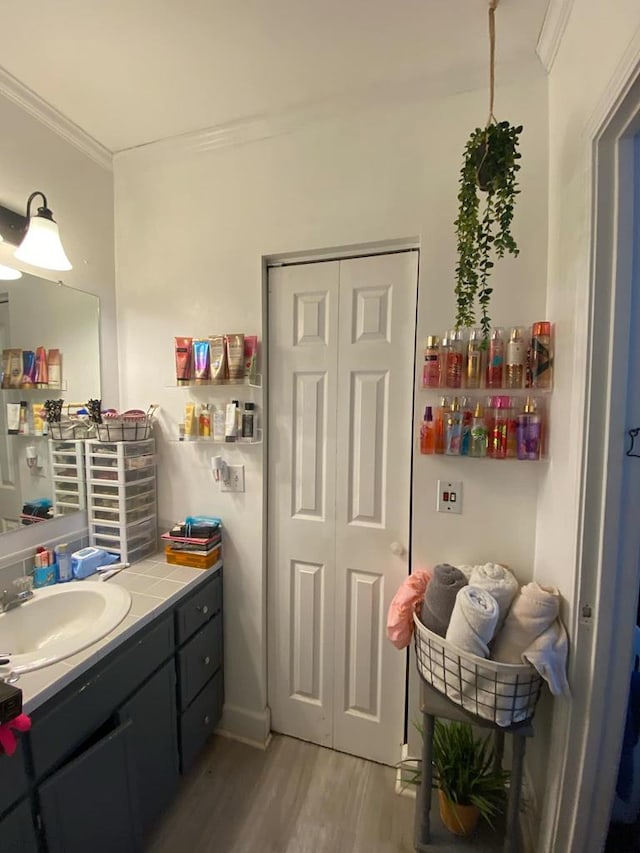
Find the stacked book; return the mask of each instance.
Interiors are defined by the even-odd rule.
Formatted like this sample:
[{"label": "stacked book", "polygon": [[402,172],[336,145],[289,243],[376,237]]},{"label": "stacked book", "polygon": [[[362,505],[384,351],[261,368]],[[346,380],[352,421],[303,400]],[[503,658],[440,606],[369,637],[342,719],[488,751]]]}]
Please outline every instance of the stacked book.
[{"label": "stacked book", "polygon": [[222,531],[221,524],[217,522],[195,523],[180,522],[161,537],[165,543],[165,553],[167,562],[197,568],[209,568],[219,561],[221,557]]}]

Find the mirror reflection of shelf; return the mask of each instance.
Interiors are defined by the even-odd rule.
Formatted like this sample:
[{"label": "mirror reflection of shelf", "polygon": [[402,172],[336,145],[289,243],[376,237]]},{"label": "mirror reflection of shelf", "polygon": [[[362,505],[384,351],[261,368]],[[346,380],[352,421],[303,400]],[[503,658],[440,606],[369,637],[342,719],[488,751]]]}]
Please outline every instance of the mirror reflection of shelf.
[{"label": "mirror reflection of shelf", "polygon": [[4,388],[0,389],[3,393],[28,394],[36,393],[41,394],[59,394],[69,389],[68,388],[67,383],[63,381],[60,387],[53,388],[51,387],[37,387],[33,386]]},{"label": "mirror reflection of shelf", "polygon": [[177,381],[173,384],[164,387],[168,390],[179,388],[184,389],[188,388],[193,389],[223,389],[227,390],[231,388],[251,388],[262,389],[263,385],[263,379],[262,374],[256,374],[253,382],[246,379],[241,381],[226,380],[222,382],[211,380],[201,380]]}]

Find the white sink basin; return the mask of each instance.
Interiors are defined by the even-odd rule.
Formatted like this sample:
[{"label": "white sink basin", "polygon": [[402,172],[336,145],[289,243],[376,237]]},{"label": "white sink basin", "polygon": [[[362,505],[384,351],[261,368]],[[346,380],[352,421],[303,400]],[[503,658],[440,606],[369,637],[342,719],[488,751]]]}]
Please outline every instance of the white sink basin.
[{"label": "white sink basin", "polygon": [[122,587],[98,581],[81,581],[34,590],[34,598],[0,615],[0,653],[7,653],[11,663],[5,668],[16,673],[26,672],[44,667],[70,656],[87,647],[108,634],[126,617],[131,605],[130,593]]}]

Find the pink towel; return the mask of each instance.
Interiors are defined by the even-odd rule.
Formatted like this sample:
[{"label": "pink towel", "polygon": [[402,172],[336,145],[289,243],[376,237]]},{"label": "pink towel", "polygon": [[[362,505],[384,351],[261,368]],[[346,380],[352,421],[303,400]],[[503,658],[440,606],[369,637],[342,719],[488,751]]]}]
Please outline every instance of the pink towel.
[{"label": "pink towel", "polygon": [[406,578],[396,592],[389,606],[387,621],[387,636],[396,648],[401,649],[405,648],[410,644],[413,630],[413,615],[416,604],[422,601],[428,583],[431,577],[431,573],[427,571],[417,570]]},{"label": "pink towel", "polygon": [[523,586],[515,598],[502,627],[496,636],[491,649],[491,658],[505,663],[518,664],[522,663],[522,654],[531,647],[535,640],[549,628],[559,615],[560,597],[558,588],[541,586],[534,581]]}]

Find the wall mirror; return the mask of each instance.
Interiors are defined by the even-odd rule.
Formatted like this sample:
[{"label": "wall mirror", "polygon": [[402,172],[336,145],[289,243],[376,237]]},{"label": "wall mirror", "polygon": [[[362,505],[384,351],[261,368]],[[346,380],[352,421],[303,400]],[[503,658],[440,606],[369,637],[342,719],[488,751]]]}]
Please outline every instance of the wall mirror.
[{"label": "wall mirror", "polygon": [[[74,441],[65,444],[38,434],[38,424],[34,422],[34,403],[37,410],[46,400],[63,399],[65,404],[84,403],[88,398],[100,398],[99,315],[99,297],[29,274],[15,281],[0,281],[0,350],[12,349],[35,352],[38,347],[60,352],[60,387],[13,387],[0,390],[2,401],[0,408],[0,534],[47,522],[41,518],[49,501],[55,517],[85,510],[84,488],[74,465]],[[21,406],[24,423],[18,435],[10,433],[15,427],[16,403]]]}]

